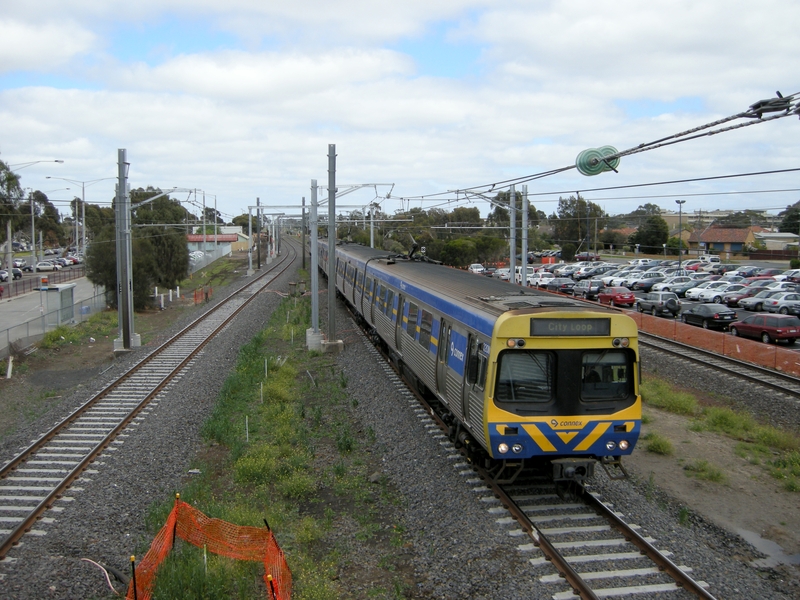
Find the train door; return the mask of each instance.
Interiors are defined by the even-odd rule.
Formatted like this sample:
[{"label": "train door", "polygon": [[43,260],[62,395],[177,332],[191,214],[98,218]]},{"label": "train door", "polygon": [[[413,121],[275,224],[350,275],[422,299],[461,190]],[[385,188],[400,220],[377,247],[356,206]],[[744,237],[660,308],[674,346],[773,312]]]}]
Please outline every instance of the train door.
[{"label": "train door", "polygon": [[397,309],[395,317],[396,317],[395,328],[395,346],[400,350],[403,342],[402,338],[403,328],[403,317],[405,310],[404,306],[405,304],[405,298],[403,294],[397,294]]},{"label": "train door", "polygon": [[438,392],[443,398],[447,397],[446,383],[448,351],[450,336],[450,325],[445,319],[441,319],[437,352],[437,365],[436,374],[437,388]]},{"label": "train door", "polygon": [[477,355],[477,339],[473,334],[469,334],[467,346],[467,360],[464,366],[464,376],[462,379],[462,384],[461,403],[463,419],[466,425],[470,426],[470,404],[469,400],[473,385],[470,381],[470,376],[471,362],[470,358]]}]

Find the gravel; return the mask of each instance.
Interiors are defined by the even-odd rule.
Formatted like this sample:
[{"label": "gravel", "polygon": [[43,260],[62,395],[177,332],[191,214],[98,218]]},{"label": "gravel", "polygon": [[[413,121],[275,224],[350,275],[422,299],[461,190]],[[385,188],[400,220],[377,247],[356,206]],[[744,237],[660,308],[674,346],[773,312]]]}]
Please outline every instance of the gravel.
[{"label": "gravel", "polygon": [[[98,569],[80,559],[86,557],[128,573],[130,554],[139,553],[148,537],[143,520],[154,498],[170,497],[186,477],[190,462],[200,447],[199,431],[241,346],[264,325],[281,299],[276,293],[263,293],[216,339],[210,343],[188,372],[161,397],[157,406],[97,466],[98,472],[75,485],[83,490],[70,492],[76,501],[59,503],[63,511],[46,515],[56,518],[57,524],[40,526],[48,532],[42,537],[27,536],[10,555],[16,560],[0,562],[0,598],[18,599],[111,597]],[[548,597],[557,590],[536,578],[555,571],[549,566],[534,568],[526,561],[534,555],[518,548],[531,540],[511,535],[516,526],[497,523],[498,517],[486,509],[496,505],[468,467],[386,369],[374,359],[374,353],[348,322],[346,313],[339,308],[337,317],[346,347],[338,359],[347,376],[349,394],[359,402],[354,411],[361,427],[372,427],[378,440],[373,451],[382,457],[382,472],[403,497],[399,508],[410,545],[416,584],[409,594],[416,598],[522,599]],[[601,473],[595,477],[592,488],[656,540],[658,548],[674,552],[674,562],[694,568],[693,576],[710,583],[709,591],[718,598],[796,598],[799,590],[782,581],[780,572],[750,567],[741,557],[754,555],[753,549],[742,540],[691,514],[691,527],[678,524],[677,505],[641,481],[610,481]],[[113,368],[63,400],[60,407],[1,445],[0,461],[5,461],[17,448],[28,443],[46,424],[56,421],[150,350],[145,347],[116,362]],[[686,363],[665,361],[658,376],[686,382]],[[692,384],[722,393],[719,379],[698,373]],[[284,289],[297,275],[288,272],[273,289]],[[367,591],[350,591],[356,597],[367,598]],[[321,302],[321,318],[325,318],[325,302]]]}]

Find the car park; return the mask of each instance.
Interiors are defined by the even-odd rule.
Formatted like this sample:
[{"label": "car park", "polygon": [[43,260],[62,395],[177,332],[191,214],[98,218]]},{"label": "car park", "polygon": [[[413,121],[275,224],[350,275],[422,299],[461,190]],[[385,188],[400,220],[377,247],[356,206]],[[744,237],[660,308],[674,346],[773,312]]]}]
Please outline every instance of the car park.
[{"label": "car park", "polygon": [[632,306],[636,301],[636,297],[628,288],[622,287],[606,287],[598,292],[598,301],[602,304],[609,304],[613,306]]},{"label": "car park", "polygon": [[680,316],[683,323],[700,326],[706,329],[726,329],[732,323],[736,321],[736,312],[732,309],[721,307],[715,304],[698,304],[682,311]]},{"label": "car park", "polygon": [[782,315],[761,314],[757,315],[751,315],[730,325],[731,335],[760,339],[763,343],[770,343],[784,338],[790,344],[794,344],[800,334],[800,319],[793,315]]},{"label": "car park", "polygon": [[750,297],[739,299],[739,307],[749,311],[763,311],[763,304],[764,300],[782,292],[779,290],[772,290],[766,289]]},{"label": "car park", "polygon": [[649,292],[640,296],[637,300],[636,304],[639,312],[647,312],[654,316],[661,315],[666,315],[671,317],[675,317],[681,312],[681,303],[677,296],[674,292]]},{"label": "car park", "polygon": [[554,292],[558,292],[567,294],[571,294],[576,283],[570,278],[564,277],[557,277],[548,280],[544,287],[549,291]]},{"label": "car park", "polygon": [[599,291],[604,287],[602,280],[598,279],[585,279],[576,283],[572,290],[573,296],[580,297],[589,300],[597,299]]}]

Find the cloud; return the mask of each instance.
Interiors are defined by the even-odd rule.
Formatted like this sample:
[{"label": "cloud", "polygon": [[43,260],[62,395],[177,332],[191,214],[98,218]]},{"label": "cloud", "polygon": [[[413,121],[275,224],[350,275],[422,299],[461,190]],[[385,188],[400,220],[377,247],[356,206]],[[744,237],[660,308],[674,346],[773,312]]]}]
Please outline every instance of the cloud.
[{"label": "cloud", "polygon": [[67,64],[75,58],[90,51],[96,42],[96,35],[74,22],[48,22],[36,24],[5,18],[0,20],[0,74],[23,70],[44,71],[52,71],[59,66]]}]

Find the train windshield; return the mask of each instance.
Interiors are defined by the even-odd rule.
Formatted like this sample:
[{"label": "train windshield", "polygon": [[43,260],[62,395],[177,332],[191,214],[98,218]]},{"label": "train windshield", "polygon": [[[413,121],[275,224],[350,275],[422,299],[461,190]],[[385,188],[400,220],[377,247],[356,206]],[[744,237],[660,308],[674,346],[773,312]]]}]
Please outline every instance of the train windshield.
[{"label": "train windshield", "polygon": [[631,374],[628,362],[628,354],[623,350],[610,350],[582,353],[582,374],[581,397],[583,401],[600,401],[627,398],[630,393],[630,383],[629,379]]},{"label": "train windshield", "polygon": [[498,377],[495,393],[495,400],[502,403],[547,403],[553,399],[555,384],[555,357],[552,352],[540,351],[515,351],[501,353],[499,358]]}]

